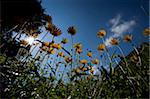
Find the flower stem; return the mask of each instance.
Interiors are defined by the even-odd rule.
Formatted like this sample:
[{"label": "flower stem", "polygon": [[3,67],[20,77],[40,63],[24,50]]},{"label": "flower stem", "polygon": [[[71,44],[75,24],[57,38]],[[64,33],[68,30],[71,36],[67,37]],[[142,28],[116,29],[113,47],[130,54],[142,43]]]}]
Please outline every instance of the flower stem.
[{"label": "flower stem", "polygon": [[143,65],[142,64],[141,59],[139,53],[137,49],[134,45],[133,43],[132,46],[137,54],[139,60],[136,65],[139,66]]},{"label": "flower stem", "polygon": [[121,53],[125,62],[126,66],[126,67],[129,71],[131,74],[131,71],[128,66],[129,66],[126,59],[123,51],[120,46],[117,45],[117,47]]},{"label": "flower stem", "polygon": [[[111,64],[112,62],[112,61],[110,57],[110,53],[109,55],[108,50],[106,47],[106,53]],[[104,39],[102,38],[103,43],[104,43]]]},{"label": "flower stem", "polygon": [[73,66],[73,36],[71,34],[72,46],[72,51],[71,49],[72,53],[71,57],[72,59],[71,66],[71,70]]}]

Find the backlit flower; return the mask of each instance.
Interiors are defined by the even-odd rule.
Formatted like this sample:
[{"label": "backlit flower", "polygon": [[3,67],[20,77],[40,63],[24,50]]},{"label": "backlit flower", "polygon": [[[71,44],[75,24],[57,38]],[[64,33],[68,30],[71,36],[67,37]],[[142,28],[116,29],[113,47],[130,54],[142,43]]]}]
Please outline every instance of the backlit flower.
[{"label": "backlit flower", "polygon": [[42,46],[41,49],[42,51],[46,51],[47,49],[47,47],[46,46]]},{"label": "backlit flower", "polygon": [[52,43],[52,47],[58,49],[58,50],[61,49],[61,44],[54,43],[53,45]]},{"label": "backlit flower", "polygon": [[85,71],[89,70],[85,67],[81,69],[83,70],[81,71]]},{"label": "backlit flower", "polygon": [[70,26],[72,27],[69,27],[67,31],[68,31],[69,34],[74,35],[76,34],[76,30],[74,26]]},{"label": "backlit flower", "polygon": [[92,59],[92,63],[97,65],[99,62],[99,60],[98,59],[94,59],[93,61]]},{"label": "backlit flower", "polygon": [[132,35],[125,35],[123,39],[124,39],[125,42],[131,42],[132,38]]},{"label": "backlit flower", "polygon": [[82,49],[76,49],[76,53],[80,54],[81,53],[83,52]]},{"label": "backlit flower", "polygon": [[46,30],[47,30],[51,33],[53,31],[54,25],[53,24],[49,22],[47,25]]},{"label": "backlit flower", "polygon": [[97,50],[100,51],[104,51],[105,49],[105,45],[103,44],[99,44]]},{"label": "backlit flower", "polygon": [[81,65],[82,64],[85,64],[89,61],[85,60],[80,60]]},{"label": "backlit flower", "polygon": [[68,43],[68,39],[67,38],[63,38],[61,42],[61,43],[65,44]]},{"label": "backlit flower", "polygon": [[44,46],[48,46],[47,47],[49,46],[49,42],[44,42]]},{"label": "backlit flower", "polygon": [[119,43],[118,39],[113,38],[110,43],[113,45],[118,45]]},{"label": "backlit flower", "polygon": [[150,28],[145,28],[147,29],[144,29],[143,33],[145,36],[149,36],[150,34]]},{"label": "backlit flower", "polygon": [[44,15],[46,16],[43,16],[43,19],[48,22],[51,22],[52,21],[52,17],[48,15]]},{"label": "backlit flower", "polygon": [[53,26],[53,29],[51,33],[53,36],[58,36],[62,34],[61,30],[59,29],[55,26]]},{"label": "backlit flower", "polygon": [[65,55],[64,60],[68,63],[72,62],[72,59],[70,57],[66,56]]},{"label": "backlit flower", "polygon": [[50,48],[47,52],[50,54],[55,54],[56,51],[54,49]]},{"label": "backlit flower", "polygon": [[97,34],[97,36],[102,38],[103,37],[106,35],[106,31],[103,29],[101,29]]},{"label": "backlit flower", "polygon": [[92,55],[93,55],[91,51],[90,50],[87,54],[88,57],[92,57]]},{"label": "backlit flower", "polygon": [[63,52],[59,52],[58,55],[58,56],[63,57],[64,57],[64,53]]},{"label": "backlit flower", "polygon": [[82,49],[82,44],[80,43],[76,43],[74,46],[75,49]]},{"label": "backlit flower", "polygon": [[38,34],[36,33],[34,33],[33,32],[32,37],[37,38],[38,36]]}]

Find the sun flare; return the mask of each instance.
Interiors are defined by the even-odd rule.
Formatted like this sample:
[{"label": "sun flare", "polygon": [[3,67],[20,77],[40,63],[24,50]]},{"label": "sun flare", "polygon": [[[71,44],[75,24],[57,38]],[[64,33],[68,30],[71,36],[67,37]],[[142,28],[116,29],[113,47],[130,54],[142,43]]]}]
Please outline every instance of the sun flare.
[{"label": "sun flare", "polygon": [[25,39],[31,46],[33,44],[34,40],[34,38],[30,36],[31,37],[29,37]]}]

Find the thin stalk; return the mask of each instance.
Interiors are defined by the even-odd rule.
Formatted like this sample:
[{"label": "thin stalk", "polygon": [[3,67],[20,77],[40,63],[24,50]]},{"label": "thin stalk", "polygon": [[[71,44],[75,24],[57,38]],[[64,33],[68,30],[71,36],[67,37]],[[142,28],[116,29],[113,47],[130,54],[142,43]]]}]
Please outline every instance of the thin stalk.
[{"label": "thin stalk", "polygon": [[41,67],[43,64],[45,63],[43,63],[48,54],[46,53],[43,57],[42,61],[41,62]]},{"label": "thin stalk", "polygon": [[36,53],[34,57],[35,59],[37,57],[39,52],[40,52],[40,48]]},{"label": "thin stalk", "polygon": [[125,74],[125,72],[121,65],[120,66],[118,62],[115,58],[116,65],[117,63],[119,67],[124,74]]},{"label": "thin stalk", "polygon": [[[114,70],[112,66],[112,60],[107,48],[106,49],[106,53],[108,57],[110,62],[109,65],[110,70],[111,74],[112,74]],[[104,43],[104,39],[102,38],[103,43]]]},{"label": "thin stalk", "polygon": [[27,21],[25,21],[22,26],[19,32],[19,33],[16,34],[13,39],[16,39],[17,36],[23,32],[23,29],[26,24],[27,24]]},{"label": "thin stalk", "polygon": [[98,93],[98,96],[100,96],[103,89],[104,83],[102,83],[102,85]]},{"label": "thin stalk", "polygon": [[57,76],[57,72],[59,68],[59,63],[60,65],[59,61],[60,63],[60,58],[61,57],[57,58],[56,63],[57,63],[55,71],[56,71],[55,76]]},{"label": "thin stalk", "polygon": [[121,49],[122,48],[117,45],[117,47],[121,53],[125,62],[126,65],[125,65],[127,69],[128,69],[130,73],[132,73],[128,66],[129,66],[125,57],[123,50]]},{"label": "thin stalk", "polygon": [[132,44],[132,46],[137,54],[139,60],[136,65],[139,66],[143,65],[142,64],[140,56],[138,51],[136,47]]},{"label": "thin stalk", "polygon": [[12,31],[18,27],[19,25],[19,24],[15,26],[6,32],[7,33],[11,32]]},{"label": "thin stalk", "polygon": [[[110,63],[112,63],[112,61],[110,57],[110,53],[109,55],[108,50],[106,47],[106,52],[109,59]],[[103,43],[104,43],[104,39],[102,38]]]},{"label": "thin stalk", "polygon": [[60,79],[62,80],[64,75],[64,71],[65,71],[67,66],[66,65],[63,71],[62,75]]},{"label": "thin stalk", "polygon": [[[130,80],[128,76],[126,76],[126,77],[132,86],[133,86],[134,92],[136,92],[136,89],[132,81],[131,82],[131,78]],[[121,68],[123,67],[119,65],[116,59],[115,62],[116,62],[123,73],[123,74],[127,75],[126,74],[123,68]],[[117,46],[122,54],[124,58],[124,61],[127,62],[125,58],[125,54],[124,56],[122,49],[118,46]],[[131,73],[130,69],[128,67],[126,63],[126,66],[127,68],[130,72]]]},{"label": "thin stalk", "polygon": [[[18,27],[20,25],[17,25],[11,29],[5,33],[8,33],[12,31]],[[5,44],[6,43],[2,43],[0,46],[1,49]],[[20,32],[18,33],[17,34],[12,40],[14,40],[20,33]],[[28,22],[24,22],[24,24],[23,23],[22,28],[25,27],[23,26]],[[11,38],[8,40],[9,42],[11,39]],[[22,33],[23,29],[22,31],[20,30]]]},{"label": "thin stalk", "polygon": [[73,36],[71,34],[72,46],[72,55],[71,56],[72,60],[71,65],[71,70],[73,66]]},{"label": "thin stalk", "polygon": [[41,41],[47,36],[48,32],[48,30],[45,35],[41,38]]},{"label": "thin stalk", "polygon": [[99,90],[97,90],[99,86],[101,83],[101,79],[99,78],[96,84],[96,88],[95,86],[92,96],[94,99],[96,92]]},{"label": "thin stalk", "polygon": [[[40,39],[42,40],[35,40],[37,41],[41,43],[43,43],[41,41],[47,36],[48,32],[47,30],[47,33]],[[32,52],[37,46],[37,45],[30,51]]]}]

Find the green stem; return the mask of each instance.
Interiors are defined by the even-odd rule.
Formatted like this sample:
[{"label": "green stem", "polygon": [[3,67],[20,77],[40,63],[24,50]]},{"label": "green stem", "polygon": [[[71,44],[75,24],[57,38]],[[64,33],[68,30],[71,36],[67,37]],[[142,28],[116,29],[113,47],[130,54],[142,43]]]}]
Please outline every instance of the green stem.
[{"label": "green stem", "polygon": [[[110,63],[112,63],[112,61],[110,57],[110,53],[109,55],[108,50],[106,47],[106,53],[109,59]],[[104,39],[102,38],[103,43],[104,43]]]},{"label": "green stem", "polygon": [[141,66],[142,64],[141,60],[140,55],[136,47],[132,44],[132,46],[137,54],[139,60],[136,65]]},{"label": "green stem", "polygon": [[45,35],[42,37],[40,41],[41,41],[47,36],[48,32],[48,30]]},{"label": "green stem", "polygon": [[117,64],[123,73],[125,74],[125,72],[121,65],[120,66],[118,62],[115,58],[116,65]]},{"label": "green stem", "polygon": [[71,34],[72,46],[72,57],[71,55],[72,60],[71,65],[71,70],[73,66],[73,36]]},{"label": "green stem", "polygon": [[35,59],[37,57],[39,52],[40,52],[40,48],[36,53],[34,57]]},{"label": "green stem", "polygon": [[[110,70],[111,75],[112,74],[114,70],[114,68],[112,66],[112,60],[109,53],[107,48],[104,49],[106,49],[106,53],[110,62],[109,64]],[[102,38],[103,43],[104,43],[104,39]]]},{"label": "green stem", "polygon": [[132,73],[129,67],[127,66],[129,66],[126,59],[122,49],[120,49],[122,48],[117,45],[117,47],[121,53],[125,62],[126,65],[125,65],[129,72],[130,73]]}]

